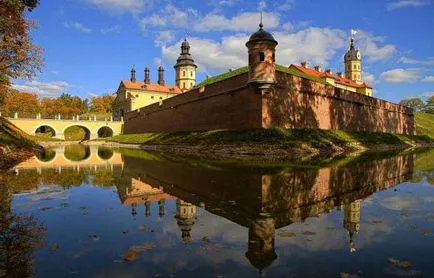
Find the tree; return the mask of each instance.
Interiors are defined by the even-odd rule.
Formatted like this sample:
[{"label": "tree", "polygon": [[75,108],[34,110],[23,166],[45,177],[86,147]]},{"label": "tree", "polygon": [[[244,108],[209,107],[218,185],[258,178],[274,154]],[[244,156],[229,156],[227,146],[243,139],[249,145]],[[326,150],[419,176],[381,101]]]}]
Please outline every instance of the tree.
[{"label": "tree", "polygon": [[107,94],[104,95],[92,97],[91,102],[91,106],[90,108],[91,112],[98,113],[111,113],[112,111],[112,104],[115,98],[114,96]]},{"label": "tree", "polygon": [[420,98],[408,98],[410,99],[405,99],[400,101],[399,104],[413,109],[415,112],[420,111],[424,108],[425,104]]},{"label": "tree", "polygon": [[17,90],[10,89],[6,95],[3,107],[4,114],[11,116],[16,113],[27,116],[34,116],[40,111],[38,98],[35,94],[16,91]]},{"label": "tree", "polygon": [[427,103],[425,106],[424,111],[424,112],[434,114],[434,96],[432,96],[428,98]]},{"label": "tree", "polygon": [[36,26],[34,21],[27,20],[25,17],[25,10],[31,11],[39,4],[39,0],[0,0],[0,93],[5,92],[10,83],[10,79],[17,78],[30,78],[42,69],[42,49],[32,44],[30,33],[30,29]]},{"label": "tree", "polygon": [[61,96],[55,99],[49,98],[43,98],[41,101],[41,114],[48,116],[54,116],[60,114],[65,117],[70,117],[83,114],[87,111],[87,100],[83,100],[77,96],[72,96],[64,92]]}]

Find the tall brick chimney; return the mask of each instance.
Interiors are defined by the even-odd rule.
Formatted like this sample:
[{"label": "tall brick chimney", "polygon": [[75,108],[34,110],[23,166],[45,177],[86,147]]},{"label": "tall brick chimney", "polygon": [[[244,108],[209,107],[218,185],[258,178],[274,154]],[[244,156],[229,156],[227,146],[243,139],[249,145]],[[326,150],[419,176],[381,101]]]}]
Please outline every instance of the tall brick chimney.
[{"label": "tall brick chimney", "polygon": [[318,65],[314,67],[315,70],[319,72],[321,72],[321,67]]},{"label": "tall brick chimney", "polygon": [[160,66],[158,69],[158,84],[162,86],[166,85],[165,84],[164,77],[164,70],[163,66]]},{"label": "tall brick chimney", "polygon": [[136,73],[135,66],[133,66],[133,68],[131,70],[131,76],[130,81],[132,82],[136,82]]},{"label": "tall brick chimney", "polygon": [[303,61],[305,62],[301,62],[301,66],[305,68],[309,68],[309,65],[307,61]]},{"label": "tall brick chimney", "polygon": [[333,73],[331,69],[326,69],[325,73],[332,75]]},{"label": "tall brick chimney", "polygon": [[144,71],[144,83],[146,84],[150,84],[150,70],[147,66]]}]

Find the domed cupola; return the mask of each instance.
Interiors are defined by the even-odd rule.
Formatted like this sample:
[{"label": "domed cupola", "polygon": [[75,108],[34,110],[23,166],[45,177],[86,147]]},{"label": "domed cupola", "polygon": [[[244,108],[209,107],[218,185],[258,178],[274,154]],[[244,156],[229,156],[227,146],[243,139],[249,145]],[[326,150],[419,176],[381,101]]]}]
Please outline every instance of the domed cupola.
[{"label": "domed cupola", "polygon": [[248,49],[249,65],[249,72],[248,83],[255,86],[259,89],[268,89],[272,88],[276,81],[275,72],[275,49],[278,43],[274,38],[272,34],[263,29],[262,16],[261,17],[261,21],[259,25],[259,30],[252,34],[246,44]]},{"label": "domed cupola", "polygon": [[190,53],[190,43],[185,38],[181,45],[181,52],[174,67],[176,72],[176,84],[182,91],[186,91],[194,87],[196,82],[196,70],[197,66],[194,61]]},{"label": "domed cupola", "polygon": [[352,36],[351,40],[350,47],[348,51],[346,52],[345,57],[345,61],[358,60],[360,61],[361,59],[361,55],[360,50],[355,48],[354,43],[354,39]]}]

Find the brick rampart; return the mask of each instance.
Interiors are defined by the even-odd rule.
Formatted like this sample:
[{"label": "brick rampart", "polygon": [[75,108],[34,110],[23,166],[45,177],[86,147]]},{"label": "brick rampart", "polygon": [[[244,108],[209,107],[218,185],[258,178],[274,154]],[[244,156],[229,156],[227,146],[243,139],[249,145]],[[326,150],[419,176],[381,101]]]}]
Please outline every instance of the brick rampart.
[{"label": "brick rampart", "polygon": [[212,84],[205,86],[140,109],[127,114],[124,130],[126,134],[136,133],[155,132],[197,131],[219,129],[266,128],[280,127],[285,128],[307,128],[336,129],[352,131],[365,131],[386,132],[406,134],[414,134],[414,116],[411,109],[392,103],[360,94],[346,91],[286,73],[277,71],[276,75],[277,83],[274,90],[260,90],[252,86],[247,85],[248,74],[246,73]]}]

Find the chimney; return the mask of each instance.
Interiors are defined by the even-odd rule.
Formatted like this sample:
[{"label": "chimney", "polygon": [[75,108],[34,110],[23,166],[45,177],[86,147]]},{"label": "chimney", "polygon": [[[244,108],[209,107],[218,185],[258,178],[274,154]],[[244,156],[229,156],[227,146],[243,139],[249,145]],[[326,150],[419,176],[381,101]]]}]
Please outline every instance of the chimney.
[{"label": "chimney", "polygon": [[305,68],[309,68],[308,63],[309,62],[305,61],[301,63],[301,66]]},{"label": "chimney", "polygon": [[144,83],[146,84],[150,84],[150,71],[148,67],[146,67],[144,71]]},{"label": "chimney", "polygon": [[319,72],[321,72],[321,67],[317,65],[317,66],[314,67],[315,70]]},{"label": "chimney", "polygon": [[343,74],[343,72],[337,72],[337,75],[342,78],[344,77]]},{"label": "chimney", "polygon": [[158,69],[158,84],[162,86],[166,85],[165,84],[164,77],[164,70],[163,66],[160,66]]},{"label": "chimney", "polygon": [[333,73],[331,69],[326,69],[325,73],[332,75]]},{"label": "chimney", "polygon": [[133,68],[131,70],[131,76],[130,81],[132,82],[136,82],[136,71],[134,65]]}]

